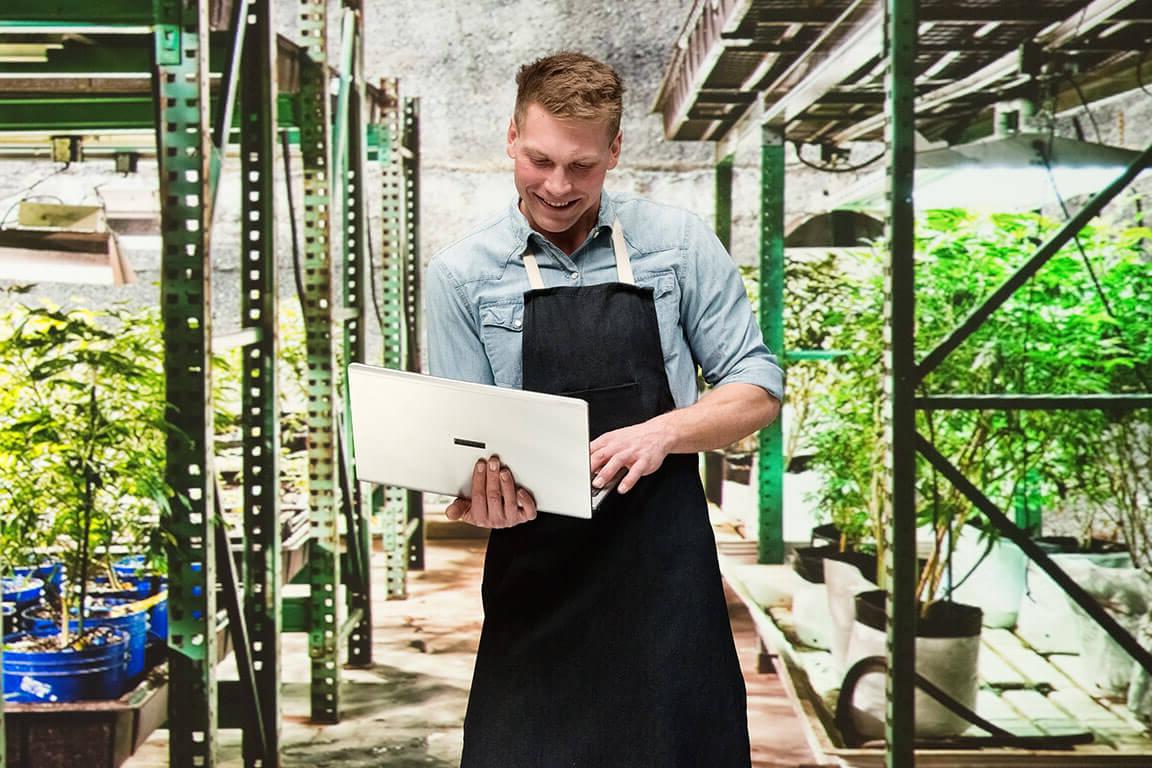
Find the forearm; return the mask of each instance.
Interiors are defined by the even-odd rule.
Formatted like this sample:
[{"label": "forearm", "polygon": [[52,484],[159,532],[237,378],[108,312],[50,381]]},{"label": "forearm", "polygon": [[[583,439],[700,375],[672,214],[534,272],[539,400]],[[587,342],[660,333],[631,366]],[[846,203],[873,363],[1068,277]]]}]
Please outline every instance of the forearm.
[{"label": "forearm", "polygon": [[723,448],[775,421],[780,412],[780,402],[760,386],[743,383],[733,383],[720,386],[707,392],[693,405],[668,412],[651,420],[651,425],[660,429],[664,434],[669,453],[690,453]]}]

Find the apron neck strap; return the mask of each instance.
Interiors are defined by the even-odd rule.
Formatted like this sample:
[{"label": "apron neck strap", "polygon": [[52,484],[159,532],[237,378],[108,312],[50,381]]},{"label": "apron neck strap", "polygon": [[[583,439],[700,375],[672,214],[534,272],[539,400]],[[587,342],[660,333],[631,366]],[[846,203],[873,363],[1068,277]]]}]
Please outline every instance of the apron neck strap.
[{"label": "apron neck strap", "polygon": [[[629,258],[622,228],[617,217],[612,223],[612,239],[618,277],[618,281],[625,284],[634,285],[635,281]],[[545,288],[538,262],[529,245],[525,250],[522,257],[527,273],[530,287],[535,290]]]},{"label": "apron neck strap", "polygon": [[544,289],[544,285],[540,269],[536,257],[531,251],[530,245],[525,251],[523,255],[523,260],[527,273],[531,289],[535,290]]}]

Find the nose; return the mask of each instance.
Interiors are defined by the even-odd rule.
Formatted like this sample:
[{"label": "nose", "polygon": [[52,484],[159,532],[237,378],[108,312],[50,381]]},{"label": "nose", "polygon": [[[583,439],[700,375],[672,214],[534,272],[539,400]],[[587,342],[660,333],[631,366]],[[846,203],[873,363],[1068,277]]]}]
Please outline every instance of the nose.
[{"label": "nose", "polygon": [[549,195],[557,197],[561,197],[569,192],[572,186],[565,169],[563,165],[557,164],[548,175],[546,182],[545,188]]}]

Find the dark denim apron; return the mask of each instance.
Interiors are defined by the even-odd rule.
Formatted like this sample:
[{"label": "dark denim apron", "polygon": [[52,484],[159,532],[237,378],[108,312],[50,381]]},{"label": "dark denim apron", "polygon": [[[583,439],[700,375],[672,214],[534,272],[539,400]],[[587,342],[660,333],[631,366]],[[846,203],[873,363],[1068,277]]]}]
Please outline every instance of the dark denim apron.
[{"label": "dark denim apron", "polygon": [[[547,514],[512,528],[492,531],[487,551],[482,592],[485,618],[464,727],[463,768],[747,768],[750,764],[745,688],[734,646],[696,454],[673,454],[625,495],[610,494],[590,521]],[[675,407],[666,376],[652,289],[635,286],[618,221],[612,232],[621,282],[579,287],[544,288],[534,256],[524,254],[532,289],[524,294],[523,389],[581,397],[589,403],[591,436],[645,421]]]}]

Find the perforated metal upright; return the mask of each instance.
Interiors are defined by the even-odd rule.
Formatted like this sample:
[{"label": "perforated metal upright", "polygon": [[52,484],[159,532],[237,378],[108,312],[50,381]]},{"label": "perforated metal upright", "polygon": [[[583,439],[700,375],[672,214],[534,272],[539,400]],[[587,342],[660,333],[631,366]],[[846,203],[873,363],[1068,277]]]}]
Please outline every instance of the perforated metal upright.
[{"label": "perforated metal upright", "polygon": [[242,58],[239,114],[242,204],[241,326],[254,332],[258,339],[243,349],[242,405],[244,473],[244,609],[251,645],[250,655],[262,724],[252,723],[257,714],[247,707],[242,749],[246,768],[272,768],[279,765],[281,698],[281,620],[280,433],[277,378],[278,342],[277,334],[278,302],[275,172],[276,164],[276,35],[272,0],[252,0],[247,8],[245,41]]},{"label": "perforated metal upright", "polygon": [[917,366],[915,356],[915,260],[913,191],[915,162],[915,85],[918,0],[886,0],[886,51],[888,62],[886,89],[889,201],[888,231],[889,261],[885,275],[885,326],[890,329],[886,353],[885,405],[886,471],[891,507],[886,521],[888,589],[887,660],[890,675],[887,681],[886,763],[889,768],[911,768],[915,762],[914,709],[917,563],[916,542],[916,450],[915,389]]},{"label": "perforated metal upright", "polygon": [[334,277],[332,253],[332,185],[330,139],[331,113],[328,84],[327,61],[328,12],[326,0],[301,0],[300,34],[307,55],[300,63],[299,115],[304,184],[304,317],[307,355],[309,504],[312,544],[308,568],[310,591],[308,618],[311,668],[311,717],[314,722],[331,723],[339,720],[339,615],[340,553],[334,421],[336,416],[335,359],[333,340]]},{"label": "perforated metal upright", "polygon": [[[762,127],[761,152],[761,216],[759,280],[760,284],[759,321],[766,345],[783,360],[784,327],[783,320],[784,278],[784,205],[785,171],[783,125],[768,124]],[[759,432],[758,449],[758,472],[759,522],[758,545],[760,563],[782,563],[784,559],[783,524],[783,437],[781,419],[777,420]]]},{"label": "perforated metal upright", "polygon": [[[388,136],[387,147],[382,146],[379,158],[381,169],[381,217],[382,239],[380,252],[382,336],[383,365],[393,369],[412,370],[413,355],[407,340],[406,324],[405,277],[410,267],[407,248],[406,181],[404,156],[408,151],[403,142],[404,123],[397,81],[391,80],[381,84],[388,95],[388,103],[382,116],[384,133]],[[407,595],[409,510],[420,501],[420,495],[402,488],[379,488],[382,543],[386,558],[387,594],[390,599],[404,599]]]},{"label": "perforated metal upright", "polygon": [[[405,245],[404,272],[402,284],[403,295],[406,368],[419,372],[421,365],[419,352],[420,278],[421,273],[420,236],[420,192],[419,179],[420,157],[420,99],[407,97],[403,102],[403,155]],[[408,567],[413,570],[423,570],[425,566],[425,553],[423,509],[422,497],[418,494],[410,494],[407,504]]]},{"label": "perforated metal upright", "polygon": [[170,677],[173,694],[169,698],[170,766],[215,766],[217,756],[216,685],[216,576],[212,439],[211,364],[211,271],[208,230],[210,221],[208,16],[206,0],[156,0],[155,51],[156,134],[162,204],[162,236],[161,283],[169,430],[167,441],[167,481],[172,489],[167,558],[171,580],[169,589]]},{"label": "perforated metal upright", "polygon": [[[337,124],[342,126],[339,154],[342,159],[340,170],[343,223],[343,287],[345,315],[342,321],[343,359],[350,362],[366,362],[366,287],[371,277],[367,256],[366,175],[367,159],[365,110],[366,94],[363,61],[363,20],[360,12],[346,9],[341,66],[342,94],[346,94],[346,112]],[[349,482],[345,484],[343,505],[347,512],[346,551],[349,565],[344,578],[349,620],[355,622],[348,634],[348,662],[349,666],[366,667],[372,664],[371,565],[371,529],[365,500],[360,491],[352,464],[352,443],[346,382],[343,388],[345,412],[342,436],[345,449],[341,457]]]}]

